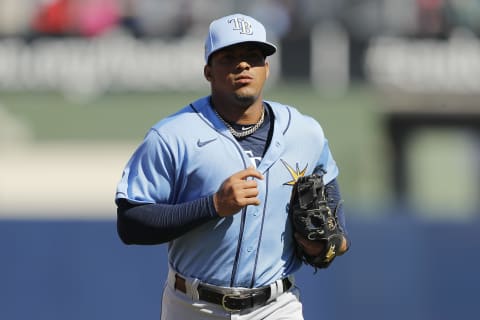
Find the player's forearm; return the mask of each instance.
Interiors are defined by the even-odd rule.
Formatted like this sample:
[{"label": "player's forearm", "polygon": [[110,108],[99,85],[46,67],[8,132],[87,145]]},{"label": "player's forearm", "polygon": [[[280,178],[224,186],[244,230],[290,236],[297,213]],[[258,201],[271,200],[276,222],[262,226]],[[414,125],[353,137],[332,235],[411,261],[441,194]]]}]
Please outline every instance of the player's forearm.
[{"label": "player's forearm", "polygon": [[350,241],[347,233],[346,226],[345,216],[342,203],[341,202],[342,200],[340,192],[339,185],[336,178],[326,185],[326,192],[328,200],[329,207],[334,209],[336,212],[340,226],[340,228],[344,234],[345,239],[344,240],[338,254],[340,255],[346,252],[350,246]]},{"label": "player's forearm", "polygon": [[125,244],[158,244],[167,242],[176,238],[182,235],[196,227],[212,219],[218,217],[213,206],[212,196],[190,202],[175,205],[157,204],[131,205],[125,198],[118,201],[117,218],[117,230],[120,237]]}]

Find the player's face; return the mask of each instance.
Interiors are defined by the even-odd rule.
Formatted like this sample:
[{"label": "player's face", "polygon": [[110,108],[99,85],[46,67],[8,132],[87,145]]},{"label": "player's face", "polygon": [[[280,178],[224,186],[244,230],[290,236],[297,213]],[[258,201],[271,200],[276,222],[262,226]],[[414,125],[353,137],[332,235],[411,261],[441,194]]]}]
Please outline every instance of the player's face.
[{"label": "player's face", "polygon": [[214,53],[211,57],[210,64],[205,67],[205,75],[208,81],[210,81],[213,94],[219,94],[223,96],[232,98],[238,103],[245,105],[251,105],[261,97],[261,93],[269,72],[269,66],[265,59],[263,52],[257,46],[250,44],[243,44],[239,45],[231,46]]}]

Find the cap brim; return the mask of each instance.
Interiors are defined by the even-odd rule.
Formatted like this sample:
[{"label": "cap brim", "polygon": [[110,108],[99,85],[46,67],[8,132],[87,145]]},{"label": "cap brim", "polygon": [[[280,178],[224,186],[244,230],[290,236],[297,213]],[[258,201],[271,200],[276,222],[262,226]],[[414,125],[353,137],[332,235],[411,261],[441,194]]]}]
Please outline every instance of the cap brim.
[{"label": "cap brim", "polygon": [[273,44],[262,42],[256,42],[262,50],[264,52],[265,56],[269,56],[274,54],[275,53],[277,49],[276,48]]},{"label": "cap brim", "polygon": [[221,50],[225,49],[229,47],[245,44],[252,44],[260,48],[260,49],[264,54],[265,56],[269,56],[274,54],[277,50],[276,46],[272,44],[267,42],[253,41],[245,41],[243,42],[235,42],[231,44],[225,45],[211,52],[207,58],[207,62],[212,55],[213,54]]}]

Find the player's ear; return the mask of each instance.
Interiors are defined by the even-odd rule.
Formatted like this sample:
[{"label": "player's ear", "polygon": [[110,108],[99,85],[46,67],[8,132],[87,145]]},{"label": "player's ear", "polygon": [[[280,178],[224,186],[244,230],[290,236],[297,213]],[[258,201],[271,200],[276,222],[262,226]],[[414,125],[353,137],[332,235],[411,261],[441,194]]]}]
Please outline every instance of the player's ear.
[{"label": "player's ear", "polygon": [[210,82],[212,78],[212,75],[211,68],[207,63],[204,67],[204,76],[206,79],[206,80]]},{"label": "player's ear", "polygon": [[266,74],[266,78],[270,77],[269,76],[269,65],[268,61],[265,61]]}]

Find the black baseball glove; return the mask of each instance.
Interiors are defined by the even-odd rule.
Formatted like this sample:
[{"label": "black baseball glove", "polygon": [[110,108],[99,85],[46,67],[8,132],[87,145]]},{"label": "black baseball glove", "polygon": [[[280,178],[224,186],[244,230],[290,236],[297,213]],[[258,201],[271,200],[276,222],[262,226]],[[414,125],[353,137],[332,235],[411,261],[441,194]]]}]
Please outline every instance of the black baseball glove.
[{"label": "black baseball glove", "polygon": [[317,268],[327,268],[338,254],[344,239],[344,235],[339,225],[336,213],[341,203],[337,203],[333,210],[329,206],[325,186],[323,180],[324,171],[321,168],[311,175],[300,177],[293,187],[289,207],[289,213],[293,227],[294,232],[298,233],[308,240],[324,242],[324,247],[321,253],[317,256],[313,257],[306,254],[300,245],[296,241],[296,254],[305,263]]}]

